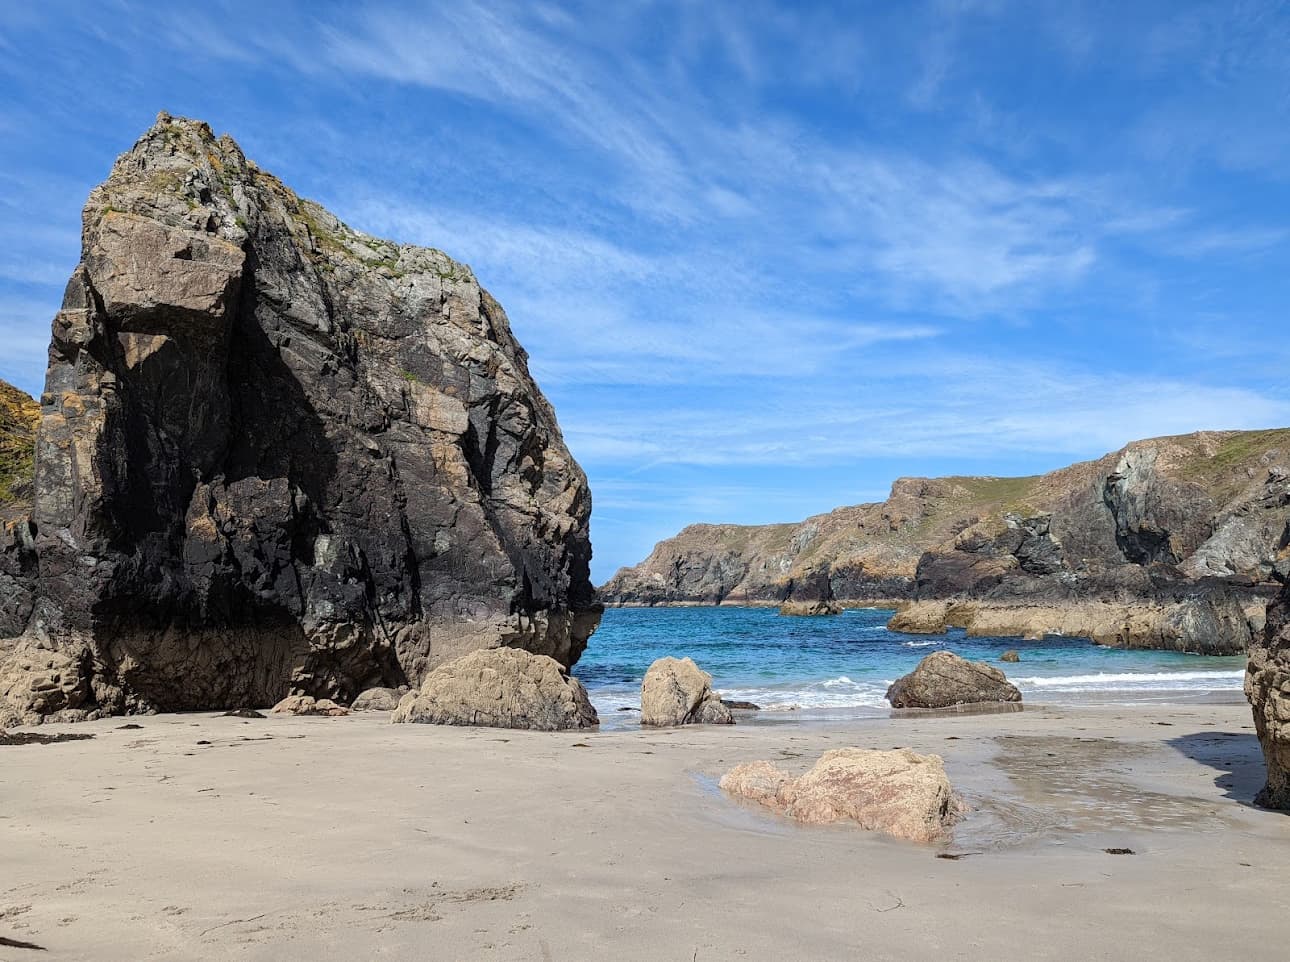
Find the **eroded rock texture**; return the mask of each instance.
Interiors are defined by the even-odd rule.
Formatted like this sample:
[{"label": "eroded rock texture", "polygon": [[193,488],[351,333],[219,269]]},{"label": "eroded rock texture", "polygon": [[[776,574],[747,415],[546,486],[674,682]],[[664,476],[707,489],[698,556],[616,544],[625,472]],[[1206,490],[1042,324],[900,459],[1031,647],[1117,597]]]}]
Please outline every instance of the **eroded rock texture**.
[{"label": "eroded rock texture", "polygon": [[1255,801],[1265,807],[1290,811],[1290,565],[1282,564],[1278,574],[1286,580],[1280,595],[1268,609],[1265,630],[1257,642],[1251,646],[1245,681],[1245,692],[1252,706],[1256,730],[1266,760],[1267,782]]},{"label": "eroded rock texture", "polygon": [[916,842],[933,842],[948,839],[952,825],[964,814],[967,808],[953,792],[940,755],[919,755],[907,749],[879,750],[845,748],[827,751],[809,771],[795,778],[767,760],[738,765],[722,778],[719,787],[732,795],[757,802],[782,815],[809,824],[825,824],[850,820],[861,828]]},{"label": "eroded rock texture", "polygon": [[584,475],[564,445],[552,409],[532,379],[504,312],[465,266],[434,250],[398,245],[356,232],[246,159],[235,143],[198,122],[162,116],[91,195],[84,212],[82,256],[55,321],[37,443],[34,512],[3,534],[1,582],[19,568],[30,597],[6,587],[0,630],[21,640],[0,643],[0,697],[21,717],[272,704],[290,692],[347,701],[368,687],[416,684],[437,664],[479,648],[511,645],[551,656],[566,667],[577,660],[600,617],[588,573],[590,497]]},{"label": "eroded rock texture", "polygon": [[641,693],[641,724],[647,726],[675,726],[691,724],[735,724],[729,707],[711,687],[711,675],[704,671],[690,658],[663,657],[653,662],[643,678]]},{"label": "eroded rock texture", "polygon": [[481,650],[434,669],[419,689],[403,697],[392,717],[392,722],[489,727],[549,731],[592,728],[599,724],[598,716],[581,683],[550,657],[513,649]]},{"label": "eroded rock texture", "polygon": [[896,680],[889,688],[886,696],[893,708],[945,708],[968,704],[1020,702],[1022,698],[1021,692],[1009,682],[1002,671],[984,662],[966,660],[950,651],[936,651],[923,658],[912,672]]}]

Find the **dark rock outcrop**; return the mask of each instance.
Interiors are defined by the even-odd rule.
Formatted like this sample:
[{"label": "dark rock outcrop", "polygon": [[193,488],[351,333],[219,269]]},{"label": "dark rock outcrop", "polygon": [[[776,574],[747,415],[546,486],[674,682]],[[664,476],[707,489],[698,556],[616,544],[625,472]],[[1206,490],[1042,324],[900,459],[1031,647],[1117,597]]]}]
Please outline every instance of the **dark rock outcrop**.
[{"label": "dark rock outcrop", "polygon": [[1267,782],[1255,800],[1257,804],[1269,808],[1290,811],[1290,564],[1282,563],[1277,573],[1283,580],[1282,592],[1269,607],[1264,631],[1250,649],[1245,682],[1245,693],[1252,706],[1256,732],[1263,750],[1267,769]]},{"label": "dark rock outcrop", "polygon": [[588,572],[590,494],[501,309],[466,267],[438,251],[389,243],[351,229],[247,160],[233,141],[200,123],[163,115],[92,193],[84,212],[82,256],[55,321],[37,442],[34,509],[0,537],[0,696],[17,716],[77,718],[102,713],[271,704],[290,692],[347,702],[366,688],[419,683],[434,666],[473,650],[505,644],[548,655],[567,667],[576,661],[600,618]]},{"label": "dark rock outcrop", "polygon": [[392,722],[527,729],[546,731],[592,728],[599,724],[598,716],[579,680],[573,678],[552,658],[520,650],[504,648],[474,652],[432,671],[419,690],[404,696],[392,718]]},{"label": "dark rock outcrop", "polygon": [[911,673],[898,679],[889,687],[886,697],[893,708],[944,708],[962,705],[997,702],[1004,703],[1021,701],[1021,692],[1007,680],[1003,672],[984,662],[971,662],[949,651],[937,651],[923,658]]}]

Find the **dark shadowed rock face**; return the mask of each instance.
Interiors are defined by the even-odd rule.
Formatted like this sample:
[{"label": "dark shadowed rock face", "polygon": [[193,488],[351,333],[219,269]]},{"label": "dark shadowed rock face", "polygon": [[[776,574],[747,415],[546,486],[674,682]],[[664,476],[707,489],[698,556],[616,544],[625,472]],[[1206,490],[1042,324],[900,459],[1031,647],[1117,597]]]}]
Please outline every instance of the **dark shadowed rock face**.
[{"label": "dark shadowed rock face", "polygon": [[[438,251],[395,244],[355,232],[248,161],[229,137],[215,138],[205,124],[162,116],[92,194],[84,212],[82,256],[55,321],[37,445],[33,523],[3,536],[40,560],[29,616],[2,615],[0,629],[25,631],[21,643],[0,643],[0,695],[19,715],[200,708],[273,703],[289,692],[347,701],[367,688],[417,683],[436,665],[474,649],[504,645],[549,655],[567,667],[577,660],[600,617],[589,578],[589,491],[499,306],[465,267]],[[34,650],[54,655],[64,698],[35,700],[21,662]]]},{"label": "dark shadowed rock face", "polygon": [[[1278,598],[1268,607],[1265,631],[1251,644],[1245,683],[1245,692],[1252,706],[1256,730],[1263,750],[1267,767],[1267,783],[1255,802],[1266,807],[1290,811],[1290,581],[1286,581]],[[1290,569],[1283,564],[1280,573],[1283,578],[1290,577]]]}]

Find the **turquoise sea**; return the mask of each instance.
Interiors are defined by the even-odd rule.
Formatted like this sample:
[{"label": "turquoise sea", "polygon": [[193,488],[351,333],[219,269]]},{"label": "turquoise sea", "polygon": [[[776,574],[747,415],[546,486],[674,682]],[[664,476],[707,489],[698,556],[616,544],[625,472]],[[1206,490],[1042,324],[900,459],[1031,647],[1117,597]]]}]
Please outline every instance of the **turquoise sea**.
[{"label": "turquoise sea", "polygon": [[[781,617],[775,608],[704,607],[700,608],[610,608],[574,671],[587,687],[605,724],[631,717],[621,707],[638,706],[640,682],[652,660],[666,655],[689,656],[713,676],[715,686],[725,697],[751,701],[773,711],[793,710],[793,717],[828,718],[882,715],[889,709],[884,697],[888,685],[932,650],[945,647],[967,658],[988,661],[1004,670],[1029,703],[1106,704],[1163,703],[1240,698],[1245,659],[1104,648],[1085,639],[1051,636],[1041,643],[999,638],[969,638],[960,629],[943,636],[909,635],[886,630],[890,611],[854,608],[838,616],[810,618]],[[1021,663],[1003,664],[996,660],[1008,648],[1019,650]]]}]

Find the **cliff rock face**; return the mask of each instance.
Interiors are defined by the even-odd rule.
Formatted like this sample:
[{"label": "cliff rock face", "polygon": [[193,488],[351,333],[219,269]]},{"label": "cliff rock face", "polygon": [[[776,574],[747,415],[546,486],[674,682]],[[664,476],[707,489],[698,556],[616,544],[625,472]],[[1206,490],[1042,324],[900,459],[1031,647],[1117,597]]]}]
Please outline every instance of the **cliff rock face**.
[{"label": "cliff rock face", "polygon": [[22,513],[23,509],[29,506],[34,472],[34,453],[36,432],[40,416],[39,405],[23,392],[0,379],[0,518],[10,518]]},{"label": "cliff rock face", "polygon": [[[21,717],[272,704],[289,691],[346,701],[371,686],[417,684],[435,665],[475,649],[512,645],[573,664],[600,618],[589,576],[589,493],[584,475],[563,444],[553,411],[534,383],[503,311],[467,268],[436,250],[398,245],[354,231],[247,160],[230,137],[215,138],[205,123],[162,116],[91,195],[83,215],[83,251],[53,328],[46,388],[41,401],[32,515],[4,538],[5,557],[38,558],[29,607],[4,595],[0,648],[0,704]],[[36,694],[57,673],[59,697]]]},{"label": "cliff rock face", "polygon": [[[1004,606],[1009,612],[990,627],[1018,626],[1017,634],[1064,630],[1055,620],[1077,602],[1122,607],[1089,612],[1077,622],[1099,625],[1106,643],[1196,650],[1241,652],[1260,625],[1262,607],[1272,592],[1267,579],[1287,543],[1290,502],[1290,429],[1244,432],[1209,432],[1137,442],[1097,460],[1026,478],[957,477],[897,480],[886,502],[842,508],[795,524],[756,526],[696,525],[659,544],[643,563],[620,571],[600,590],[605,603],[622,605],[810,602],[831,600],[851,604],[968,600],[975,615]],[[1155,614],[1139,624],[1117,628],[1120,610],[1145,605]]]},{"label": "cliff rock face", "polygon": [[36,401],[6,382],[0,380],[0,638],[20,632],[30,616],[34,604],[33,583],[36,567],[32,529],[29,518],[33,483],[35,438],[41,411]]},{"label": "cliff rock face", "polygon": [[1290,811],[1290,565],[1283,565],[1277,573],[1284,583],[1281,593],[1268,609],[1265,630],[1251,646],[1245,682],[1245,692],[1252,706],[1256,731],[1263,749],[1267,768],[1267,783],[1255,802],[1266,807]]}]

